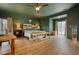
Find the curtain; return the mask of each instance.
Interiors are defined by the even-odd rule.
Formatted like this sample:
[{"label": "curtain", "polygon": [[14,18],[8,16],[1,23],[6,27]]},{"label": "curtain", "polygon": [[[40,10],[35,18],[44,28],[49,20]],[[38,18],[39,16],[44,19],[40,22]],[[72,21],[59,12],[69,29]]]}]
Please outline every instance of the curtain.
[{"label": "curtain", "polygon": [[8,22],[8,33],[12,33],[13,35],[13,22],[12,17],[9,17],[7,18]]}]

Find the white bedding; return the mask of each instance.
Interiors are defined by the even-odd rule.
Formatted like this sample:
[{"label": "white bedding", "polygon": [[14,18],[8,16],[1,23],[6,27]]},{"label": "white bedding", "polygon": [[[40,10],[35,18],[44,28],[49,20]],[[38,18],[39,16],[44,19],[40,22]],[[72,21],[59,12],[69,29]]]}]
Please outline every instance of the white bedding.
[{"label": "white bedding", "polygon": [[32,33],[35,32],[44,32],[46,31],[34,30],[24,30],[24,36],[30,38],[31,38]]}]

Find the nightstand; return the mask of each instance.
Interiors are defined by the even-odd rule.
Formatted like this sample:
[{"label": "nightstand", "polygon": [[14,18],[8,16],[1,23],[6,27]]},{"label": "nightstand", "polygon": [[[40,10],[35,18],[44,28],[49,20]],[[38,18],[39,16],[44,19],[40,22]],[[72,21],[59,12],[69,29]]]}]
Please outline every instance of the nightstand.
[{"label": "nightstand", "polygon": [[20,37],[24,36],[24,34],[23,30],[14,30],[14,35],[18,36],[16,37]]}]

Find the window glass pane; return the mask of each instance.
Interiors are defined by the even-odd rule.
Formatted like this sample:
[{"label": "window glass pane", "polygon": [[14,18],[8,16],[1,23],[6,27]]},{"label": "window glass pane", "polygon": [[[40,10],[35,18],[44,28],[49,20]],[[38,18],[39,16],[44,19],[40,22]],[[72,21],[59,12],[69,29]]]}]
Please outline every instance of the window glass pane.
[{"label": "window glass pane", "polygon": [[3,34],[6,34],[7,28],[7,20],[5,19],[4,18],[2,22],[3,26],[2,29],[3,27]]},{"label": "window glass pane", "polygon": [[58,34],[65,34],[65,28],[66,22],[64,21],[59,21],[58,24]]},{"label": "window glass pane", "polygon": [[0,19],[0,35],[5,34],[6,34],[7,28],[7,19]]}]

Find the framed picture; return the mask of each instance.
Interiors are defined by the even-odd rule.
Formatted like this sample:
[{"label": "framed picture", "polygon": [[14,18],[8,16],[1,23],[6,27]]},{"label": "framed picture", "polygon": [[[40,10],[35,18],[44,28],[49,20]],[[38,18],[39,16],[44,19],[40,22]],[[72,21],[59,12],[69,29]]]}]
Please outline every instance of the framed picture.
[{"label": "framed picture", "polygon": [[32,29],[32,25],[30,24],[23,24],[23,29]]}]

